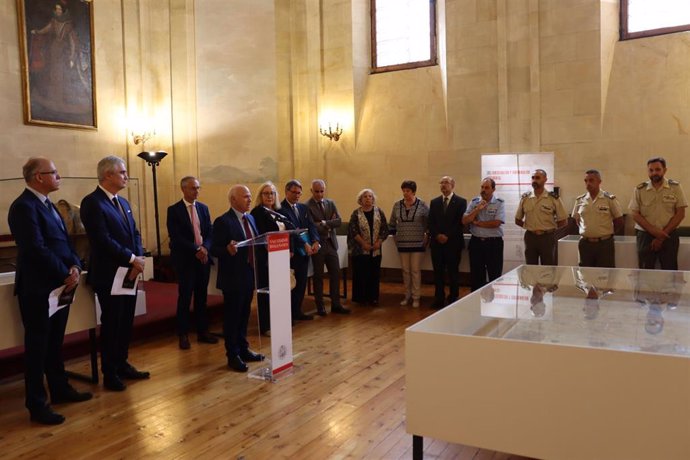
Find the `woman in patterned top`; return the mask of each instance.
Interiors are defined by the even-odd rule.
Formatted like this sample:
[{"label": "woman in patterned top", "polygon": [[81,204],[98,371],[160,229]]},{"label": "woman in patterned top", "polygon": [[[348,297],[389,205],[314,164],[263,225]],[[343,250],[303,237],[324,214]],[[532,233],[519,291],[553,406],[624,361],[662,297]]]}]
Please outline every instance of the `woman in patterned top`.
[{"label": "woman in patterned top", "polygon": [[405,296],[400,304],[404,306],[411,303],[414,308],[419,307],[421,284],[421,262],[428,243],[427,223],[429,212],[429,208],[426,203],[415,196],[417,187],[416,183],[411,180],[404,180],[401,185],[403,198],[393,205],[389,225],[391,234],[395,235],[396,244],[400,257],[405,289]]}]

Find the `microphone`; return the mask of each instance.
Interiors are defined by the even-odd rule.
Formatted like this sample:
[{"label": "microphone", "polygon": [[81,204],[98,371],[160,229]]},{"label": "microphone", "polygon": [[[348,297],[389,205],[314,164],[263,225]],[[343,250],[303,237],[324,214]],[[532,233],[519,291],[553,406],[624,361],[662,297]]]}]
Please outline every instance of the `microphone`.
[{"label": "microphone", "polygon": [[291,221],[286,217],[279,213],[265,207],[264,208],[274,219],[284,223],[284,224],[289,225],[293,228],[295,228],[295,227],[292,221]]}]

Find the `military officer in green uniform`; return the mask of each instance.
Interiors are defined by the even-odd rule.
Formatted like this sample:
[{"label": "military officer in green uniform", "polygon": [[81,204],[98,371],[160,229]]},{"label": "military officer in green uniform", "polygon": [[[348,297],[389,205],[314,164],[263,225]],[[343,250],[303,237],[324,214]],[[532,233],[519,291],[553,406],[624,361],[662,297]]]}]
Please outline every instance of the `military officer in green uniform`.
[{"label": "military officer in green uniform", "polygon": [[676,229],[685,217],[686,199],[682,188],[679,182],[664,177],[667,170],[665,158],[656,157],[648,160],[647,164],[649,180],[635,187],[629,207],[636,223],[635,227],[637,240],[638,264],[640,269],[654,269],[658,259],[662,270],[678,270],[678,263],[677,258],[679,246],[679,238]]},{"label": "military officer in green uniform", "polygon": [[601,189],[601,173],[597,170],[591,169],[586,171],[584,181],[588,192],[577,197],[571,216],[576,220],[581,238],[578,244],[579,256],[579,265],[583,267],[615,267],[615,252],[613,235],[624,226],[624,221],[621,207],[615,196]]},{"label": "military officer in green uniform", "polygon": [[556,265],[556,248],[555,229],[566,225],[567,215],[560,199],[557,194],[544,190],[547,179],[547,173],[542,169],[536,169],[531,176],[533,191],[524,193],[521,198],[515,217],[515,224],[526,229],[524,237],[526,263],[533,265]]}]

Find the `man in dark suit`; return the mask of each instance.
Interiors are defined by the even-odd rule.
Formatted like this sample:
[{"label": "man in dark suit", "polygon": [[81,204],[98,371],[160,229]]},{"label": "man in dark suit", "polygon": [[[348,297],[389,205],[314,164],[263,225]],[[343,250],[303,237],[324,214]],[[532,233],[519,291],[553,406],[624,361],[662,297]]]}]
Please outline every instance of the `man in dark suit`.
[{"label": "man in dark suit", "polygon": [[318,230],[321,248],[312,254],[314,294],[318,315],[327,316],[323,300],[323,286],[324,264],[327,268],[329,275],[329,287],[331,302],[331,313],[349,314],[350,310],[343,307],[340,302],[340,270],[338,254],[338,243],[335,229],[340,227],[342,221],[335,204],[332,200],[325,198],[326,185],[322,179],[314,179],[311,185],[312,198],[306,204],[309,211],[309,217]]},{"label": "man in dark suit", "polygon": [[255,286],[254,269],[254,253],[251,246],[238,247],[238,243],[251,238],[259,234],[253,218],[248,212],[251,206],[251,193],[245,185],[234,185],[229,191],[230,209],[214,221],[211,254],[218,258],[217,288],[223,291],[224,305],[223,329],[228,366],[235,371],[244,372],[248,370],[246,361],[262,361],[264,356],[250,350],[247,338],[247,328]]},{"label": "man in dark suit", "polygon": [[91,393],[79,393],[68,383],[61,352],[69,311],[69,304],[49,316],[49,293],[64,284],[66,292],[74,291],[79,281],[81,264],[69,240],[66,228],[55,207],[47,197],[50,193],[59,189],[61,179],[52,161],[46,158],[39,157],[29,159],[23,167],[26,189],[11,205],[8,216],[9,225],[18,249],[15,279],[15,293],[18,297],[21,315],[25,333],[25,404],[30,413],[31,420],[43,424],[53,425],[63,423],[65,418],[50,408],[43,382],[45,373],[52,403],[85,401],[92,398]]},{"label": "man in dark suit", "polygon": [[[458,299],[459,295],[459,276],[458,271],[462,250],[464,246],[462,219],[467,207],[467,201],[453,192],[455,185],[454,179],[448,176],[443,176],[440,181],[441,196],[433,199],[430,204],[430,212],[428,222],[430,236],[432,261],[435,283],[435,299],[431,307],[437,309],[442,308]],[[445,299],[445,284],[444,279],[447,272],[449,280],[449,295]]]},{"label": "man in dark suit", "polygon": [[209,252],[212,240],[212,226],[208,207],[197,200],[201,186],[197,178],[191,176],[187,176],[181,179],[180,185],[184,198],[168,208],[167,219],[167,227],[170,240],[171,259],[178,279],[177,324],[179,340],[179,348],[185,350],[191,348],[188,336],[189,328],[190,302],[194,296],[194,310],[196,322],[197,338],[199,342],[214,344],[219,340],[208,332],[208,319],[206,311],[207,293],[210,271]]},{"label": "man in dark suit", "polygon": [[95,191],[84,197],[81,203],[80,215],[86,230],[90,246],[90,257],[87,280],[95,290],[101,309],[101,367],[104,378],[104,387],[113,391],[122,391],[127,387],[121,379],[149,379],[150,373],[137,370],[128,361],[128,353],[136,302],[136,295],[112,295],[111,290],[117,270],[121,267],[129,267],[128,279],[133,280],[144,271],[145,262],[140,236],[128,201],[117,194],[127,186],[128,176],[124,161],[117,156],[108,156],[98,162],[97,173],[99,184]]},{"label": "man in dark suit", "polygon": [[288,218],[295,229],[304,229],[305,233],[291,237],[291,254],[290,265],[294,272],[296,284],[291,293],[292,320],[313,320],[313,315],[302,313],[302,305],[306,289],[309,257],[320,249],[320,245],[318,231],[308,215],[309,211],[306,205],[299,203],[302,192],[302,185],[297,179],[289,180],[285,187],[286,198],[282,202],[279,212]]}]

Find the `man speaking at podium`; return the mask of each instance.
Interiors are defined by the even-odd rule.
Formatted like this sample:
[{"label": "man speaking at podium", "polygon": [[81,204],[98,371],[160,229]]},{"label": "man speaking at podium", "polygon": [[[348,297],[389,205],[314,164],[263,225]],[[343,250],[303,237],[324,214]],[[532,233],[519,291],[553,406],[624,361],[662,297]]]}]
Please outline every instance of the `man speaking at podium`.
[{"label": "man speaking at podium", "polygon": [[238,372],[246,372],[248,368],[246,362],[263,361],[264,355],[250,351],[247,339],[247,328],[255,285],[254,280],[254,253],[250,244],[238,247],[238,243],[259,235],[254,219],[248,212],[251,206],[252,197],[249,189],[243,185],[234,185],[229,192],[230,209],[214,221],[211,252],[218,260],[217,288],[223,292],[224,303],[223,320],[223,329],[228,366]]}]

